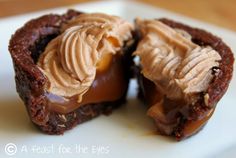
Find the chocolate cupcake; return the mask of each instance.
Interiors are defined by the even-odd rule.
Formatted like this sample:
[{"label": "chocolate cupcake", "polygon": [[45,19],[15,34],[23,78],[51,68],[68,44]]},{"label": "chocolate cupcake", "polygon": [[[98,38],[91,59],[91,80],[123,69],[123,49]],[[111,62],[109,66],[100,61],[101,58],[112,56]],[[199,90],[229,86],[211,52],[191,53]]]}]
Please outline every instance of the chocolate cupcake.
[{"label": "chocolate cupcake", "polygon": [[229,47],[219,38],[206,31],[188,26],[168,19],[142,20],[136,19],[136,27],[140,37],[140,41],[134,54],[140,58],[140,64],[138,68],[137,74],[139,86],[139,96],[149,107],[147,115],[153,118],[158,130],[161,134],[175,136],[178,141],[194,134],[200,130],[207,122],[214,112],[217,103],[222,97],[226,91],[232,77],[234,57]]},{"label": "chocolate cupcake", "polygon": [[10,41],[9,48],[13,61],[15,72],[16,89],[21,98],[24,102],[32,122],[36,125],[43,131],[49,134],[60,134],[78,124],[93,118],[102,113],[108,113],[126,101],[126,95],[131,72],[129,68],[132,63],[131,53],[134,51],[133,25],[125,21],[118,17],[99,13],[87,14],[71,10],[63,15],[58,15],[52,14],[43,16],[28,22],[13,35]]}]

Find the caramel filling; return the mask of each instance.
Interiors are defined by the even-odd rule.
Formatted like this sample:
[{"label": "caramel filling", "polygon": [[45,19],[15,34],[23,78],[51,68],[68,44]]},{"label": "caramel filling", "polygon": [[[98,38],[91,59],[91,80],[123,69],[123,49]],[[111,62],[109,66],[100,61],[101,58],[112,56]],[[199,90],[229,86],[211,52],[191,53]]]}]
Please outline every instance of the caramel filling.
[{"label": "caramel filling", "polygon": [[[151,106],[150,107],[147,112],[148,115],[154,119],[158,128],[158,131],[162,133],[162,134],[166,134],[171,135],[173,131],[173,128],[175,128],[179,122],[178,118],[180,113],[187,118],[188,116],[188,110],[186,104],[183,100],[178,100],[170,101],[172,100],[163,99],[164,96],[157,90],[153,82],[143,77],[142,80],[143,90],[147,104]],[[212,115],[215,109],[211,109],[206,113],[201,116],[196,120],[193,120],[188,123],[183,129],[182,134],[186,137],[190,136],[198,131],[209,119]]]},{"label": "caramel filling", "polygon": [[190,136],[195,133],[202,128],[205,124],[211,117],[214,111],[214,109],[210,110],[206,116],[202,117],[202,118],[195,121],[193,121],[187,124],[183,130],[183,132],[182,130],[184,136],[186,137]]},{"label": "caramel filling", "polygon": [[129,23],[116,16],[112,16],[100,13],[95,13],[91,14],[81,14],[64,25],[62,26],[60,35],[48,43],[47,47],[40,57],[37,64],[42,72],[44,73],[48,80],[45,90],[46,90],[46,94],[49,100],[49,109],[62,113],[68,113],[85,104],[115,101],[123,96],[127,87],[127,83],[123,80],[124,75],[121,63],[123,59],[122,49],[124,45],[125,41],[129,41],[132,37],[131,32],[133,30],[133,26]]},{"label": "caramel filling", "polygon": [[49,110],[55,111],[59,113],[65,114],[70,112],[74,110],[83,105],[88,104],[107,102],[115,101],[116,100],[121,98],[125,93],[128,87],[128,80],[126,79],[126,75],[124,69],[122,57],[121,55],[116,55],[111,58],[111,61],[109,65],[109,68],[103,71],[97,71],[95,79],[87,92],[84,94],[82,102],[78,103],[77,100],[77,96],[68,97],[68,98],[63,97],[50,93],[45,93],[48,98],[48,106]]},{"label": "caramel filling", "polygon": [[94,13],[92,14],[82,14],[65,24],[62,28],[62,34],[49,42],[45,50],[40,57],[37,63],[41,70],[47,77],[49,81],[47,88],[48,92],[58,96],[67,97],[71,97],[77,95],[77,99],[78,103],[82,102],[83,96],[90,88],[95,78],[97,71],[104,71],[110,64],[112,56],[116,54],[124,46],[124,42],[129,40],[132,36],[131,33],[133,26],[129,23],[116,16],[112,16],[99,13]]}]

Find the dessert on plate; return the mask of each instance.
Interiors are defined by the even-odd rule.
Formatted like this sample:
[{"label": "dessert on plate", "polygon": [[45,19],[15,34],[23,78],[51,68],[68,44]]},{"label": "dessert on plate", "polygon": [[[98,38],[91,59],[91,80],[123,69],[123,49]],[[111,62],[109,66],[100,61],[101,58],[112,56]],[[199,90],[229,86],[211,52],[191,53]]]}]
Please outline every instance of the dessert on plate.
[{"label": "dessert on plate", "polygon": [[136,28],[139,35],[139,42],[135,52],[133,54],[139,57],[140,63],[138,66],[137,76],[139,85],[139,96],[148,106],[147,115],[153,119],[158,130],[161,134],[174,136],[179,140],[189,137],[199,131],[207,122],[214,112],[217,103],[225,93],[232,77],[234,57],[229,47],[219,38],[206,31],[188,26],[168,19],[143,20],[138,18],[135,22]]},{"label": "dessert on plate", "polygon": [[93,118],[102,113],[108,113],[125,102],[131,72],[129,68],[132,63],[132,58],[131,54],[134,50],[133,25],[119,17],[100,13],[84,13],[71,10],[62,15],[50,14],[29,21],[13,35],[10,41],[9,48],[14,64],[16,85],[17,91],[24,102],[32,122],[36,125],[43,131],[49,134],[60,134],[78,124]]},{"label": "dessert on plate", "polygon": [[[188,26],[168,19],[143,20],[138,18],[135,21],[135,26],[119,17],[102,13],[83,13],[74,10],[70,10],[62,15],[50,14],[31,20],[15,32],[10,41],[9,50],[14,64],[16,88],[27,109],[30,118],[35,125],[48,134],[61,134],[80,123],[87,121],[101,114],[107,114],[125,102],[130,78],[136,74],[139,86],[139,97],[148,106],[147,115],[153,118],[158,131],[164,135],[174,136],[178,140],[184,139],[198,132],[207,122],[214,112],[216,105],[226,91],[232,77],[234,57],[229,47],[219,38],[206,31]],[[140,61],[134,69],[133,56],[139,57]]]}]

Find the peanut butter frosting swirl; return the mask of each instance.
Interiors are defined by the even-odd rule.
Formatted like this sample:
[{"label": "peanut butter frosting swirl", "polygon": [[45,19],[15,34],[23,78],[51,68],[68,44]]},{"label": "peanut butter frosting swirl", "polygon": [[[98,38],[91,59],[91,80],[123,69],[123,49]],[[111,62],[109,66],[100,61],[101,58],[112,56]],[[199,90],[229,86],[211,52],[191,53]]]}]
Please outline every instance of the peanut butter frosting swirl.
[{"label": "peanut butter frosting swirl", "polygon": [[201,47],[195,44],[191,40],[191,36],[187,32],[174,29],[157,20],[143,20],[137,19],[136,24],[142,35],[142,39],[137,48],[134,54],[139,56],[142,67],[142,72],[145,77],[154,82],[158,89],[165,95],[170,99],[184,99],[188,101],[191,99],[190,95],[205,91],[213,77],[212,72],[212,68],[219,66],[219,61],[222,59],[218,52],[214,50],[210,47]]},{"label": "peanut butter frosting swirl", "polygon": [[40,57],[38,63],[37,63],[41,70],[47,77],[49,81],[47,91],[54,94],[65,97],[70,97],[78,94],[78,102],[82,102],[82,97],[88,90],[92,84],[95,78],[98,64],[102,61],[103,57],[116,54],[121,48],[126,40],[130,39],[133,26],[129,23],[116,16],[112,16],[99,13],[94,13],[92,14],[82,14],[70,21],[62,27],[62,34],[57,37],[50,42],[43,53]]}]

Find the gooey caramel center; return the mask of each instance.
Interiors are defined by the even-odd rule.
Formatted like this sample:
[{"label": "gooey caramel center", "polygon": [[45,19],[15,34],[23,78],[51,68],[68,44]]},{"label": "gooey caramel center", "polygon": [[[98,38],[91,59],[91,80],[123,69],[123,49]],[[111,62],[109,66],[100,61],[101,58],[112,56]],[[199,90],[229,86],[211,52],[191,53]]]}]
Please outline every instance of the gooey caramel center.
[{"label": "gooey caramel center", "polygon": [[45,74],[49,81],[47,87],[47,92],[51,94],[66,98],[77,96],[77,102],[79,103],[83,101],[83,96],[91,87],[95,79],[97,71],[104,71],[109,68],[112,61],[112,57],[123,47],[124,41],[128,40],[131,36],[132,25],[118,17],[99,13],[95,13],[91,14],[82,14],[70,21],[62,27],[62,34],[57,37],[50,42],[40,57],[38,63],[37,63],[42,72]]}]

